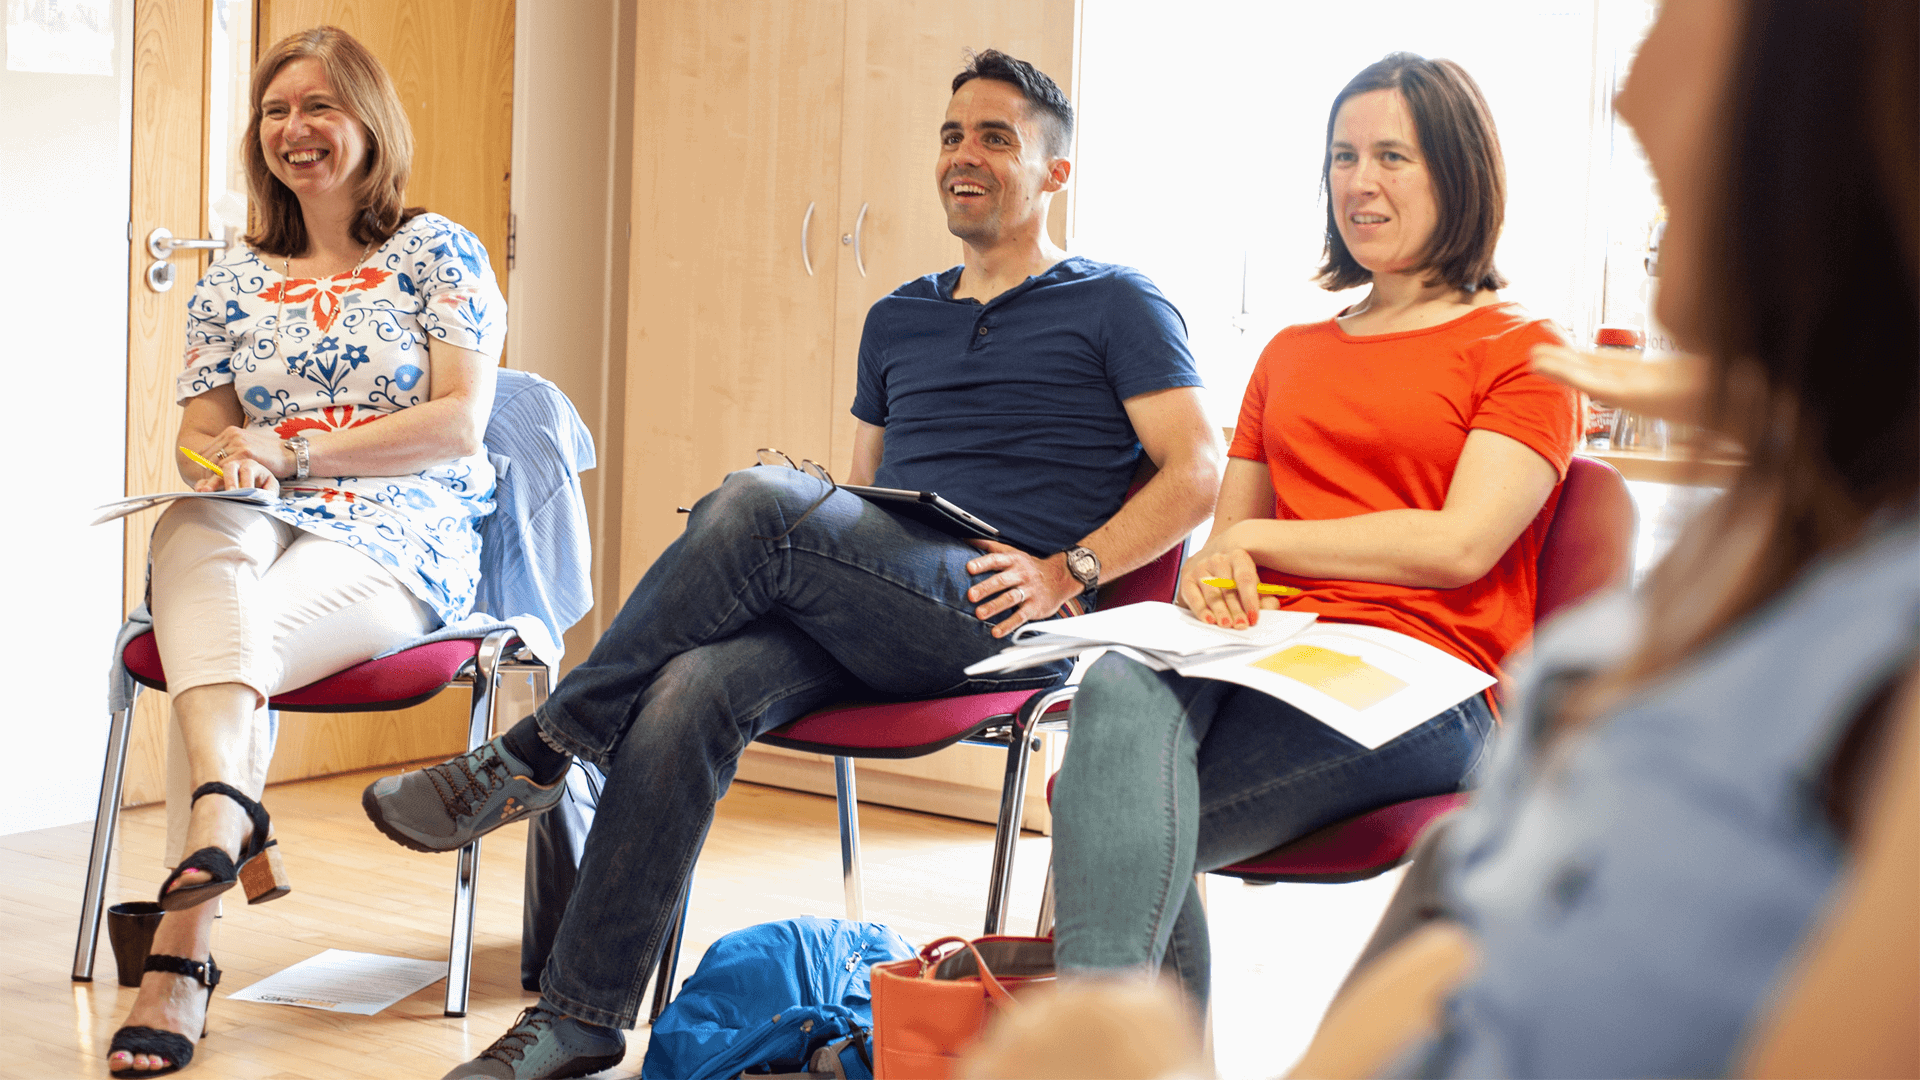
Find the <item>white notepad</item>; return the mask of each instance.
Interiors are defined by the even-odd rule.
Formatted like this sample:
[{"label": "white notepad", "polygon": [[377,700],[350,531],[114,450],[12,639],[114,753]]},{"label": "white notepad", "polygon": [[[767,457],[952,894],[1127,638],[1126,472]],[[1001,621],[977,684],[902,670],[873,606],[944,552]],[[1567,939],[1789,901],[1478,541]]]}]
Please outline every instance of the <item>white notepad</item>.
[{"label": "white notepad", "polygon": [[94,509],[101,513],[90,523],[96,525],[127,516],[149,508],[180,499],[216,499],[252,505],[269,505],[277,501],[277,497],[260,488],[241,488],[229,490],[206,492],[182,491],[148,495],[132,496],[102,504]]}]

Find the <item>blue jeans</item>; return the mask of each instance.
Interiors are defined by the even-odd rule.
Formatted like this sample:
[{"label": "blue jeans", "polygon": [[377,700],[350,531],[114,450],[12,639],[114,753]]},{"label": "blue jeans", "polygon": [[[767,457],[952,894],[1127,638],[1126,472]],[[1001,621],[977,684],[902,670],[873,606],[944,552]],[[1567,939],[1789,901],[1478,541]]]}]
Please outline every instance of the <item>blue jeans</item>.
[{"label": "blue jeans", "polygon": [[550,739],[601,768],[608,778],[586,841],[576,884],[540,982],[543,999],[587,1023],[631,1028],[717,803],[733,779],[739,754],[756,736],[832,702],[858,696],[930,696],[1045,687],[1063,677],[1063,665],[1018,673],[1022,677],[969,680],[961,669],[1004,646],[974,614],[965,592],[988,575],[969,575],[964,565],[980,551],[918,522],[894,517],[850,493],[836,490],[788,535],[787,530],[828,489],[796,470],[756,467],[732,474],[693,508],[684,533],[653,563],[590,655],[561,681],[536,718]]},{"label": "blue jeans", "polygon": [[1250,858],[1334,822],[1388,803],[1460,790],[1477,764],[1493,719],[1483,698],[1475,696],[1372,751],[1280,700],[1235,684],[1155,672],[1127,658],[1109,654],[1091,668],[1073,704],[1071,735],[1053,795],[1056,964],[1062,972],[1153,975],[1170,964],[1198,1010],[1205,1010],[1211,979],[1206,919],[1193,876]]}]

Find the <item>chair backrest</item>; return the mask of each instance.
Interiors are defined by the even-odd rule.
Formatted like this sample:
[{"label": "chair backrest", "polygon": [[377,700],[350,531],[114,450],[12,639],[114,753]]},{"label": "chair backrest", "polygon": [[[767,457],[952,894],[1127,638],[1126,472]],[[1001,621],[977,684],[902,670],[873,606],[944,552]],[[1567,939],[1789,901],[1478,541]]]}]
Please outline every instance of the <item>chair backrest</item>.
[{"label": "chair backrest", "polygon": [[1101,585],[1099,591],[1099,608],[1105,610],[1121,605],[1145,601],[1173,602],[1176,598],[1179,570],[1183,560],[1186,545],[1184,541],[1176,544],[1154,560],[1108,583]]},{"label": "chair backrest", "polygon": [[[1146,601],[1176,602],[1179,569],[1184,560],[1187,541],[1184,539],[1152,561],[1100,587],[1098,593],[1098,607],[1103,610],[1122,605]],[[1142,490],[1159,470],[1143,452],[1125,499],[1130,500]]]},{"label": "chair backrest", "polygon": [[1557,508],[1538,560],[1535,621],[1539,624],[1555,612],[1603,588],[1625,580],[1630,570],[1637,515],[1623,477],[1610,465],[1590,458],[1574,457],[1563,485]]}]

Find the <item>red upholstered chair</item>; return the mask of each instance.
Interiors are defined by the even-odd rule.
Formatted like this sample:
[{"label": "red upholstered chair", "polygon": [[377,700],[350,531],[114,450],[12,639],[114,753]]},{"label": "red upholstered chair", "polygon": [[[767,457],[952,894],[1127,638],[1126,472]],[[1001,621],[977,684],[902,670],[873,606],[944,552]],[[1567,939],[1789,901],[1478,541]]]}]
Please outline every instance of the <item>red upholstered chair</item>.
[{"label": "red upholstered chair", "polygon": [[[847,918],[864,919],[864,900],[860,874],[858,808],[854,763],[857,758],[914,758],[960,743],[1005,747],[1008,752],[985,925],[987,934],[999,933],[1004,923],[1014,843],[1020,829],[1030,754],[1039,748],[1038,729],[1065,725],[1072,686],[1043,691],[1025,690],[901,702],[843,704],[819,710],[761,736],[758,741],[775,746],[834,756]],[[1099,610],[1147,600],[1171,601],[1175,595],[1185,544],[1169,549],[1154,561],[1100,588]],[[656,1020],[670,999],[684,927],[686,900],[683,896],[675,922],[679,925],[666,944],[657,967],[651,1018]]]},{"label": "red upholstered chair", "polygon": [[[1538,563],[1535,624],[1598,590],[1627,578],[1631,563],[1636,514],[1622,476],[1608,464],[1597,460],[1574,457]],[[1214,872],[1257,882],[1343,882],[1365,880],[1400,865],[1416,839],[1431,822],[1465,802],[1465,795],[1449,794],[1395,803],[1330,825],[1255,858]]]},{"label": "red upholstered chair", "polygon": [[[1615,469],[1601,461],[1576,456],[1571,465],[1539,560],[1536,596],[1536,623],[1602,588],[1625,580],[1630,570],[1636,516],[1625,481]],[[1329,825],[1251,859],[1213,872],[1263,884],[1282,882],[1342,883],[1369,879],[1402,864],[1415,840],[1434,820],[1467,802],[1465,794],[1449,793],[1390,804]],[[1050,873],[1042,903],[1039,934],[1050,932],[1052,922]]]},{"label": "red upholstered chair", "polygon": [[[475,611],[535,617],[556,640],[591,607],[590,560],[578,474],[596,464],[591,435],[564,394],[552,383],[528,372],[500,369],[484,442],[496,469],[498,511],[484,520]],[[513,630],[502,629],[422,644],[387,657],[366,661],[271,699],[275,711],[310,712],[394,711],[424,702],[455,682],[471,686],[467,748],[475,749],[491,736],[500,680],[508,674],[526,675],[532,683],[536,706],[546,701],[549,671]],[[108,870],[117,828],[133,707],[142,685],[165,691],[167,681],[150,631],[125,640],[120,658],[132,680],[124,695],[116,688],[86,884],[72,975],[74,981],[91,981]],[[461,849],[457,861],[445,1009],[448,1016],[464,1016],[469,1000],[478,841]],[[144,611],[124,628],[123,635],[144,624]],[[537,518],[540,528],[528,533],[526,522]]]},{"label": "red upholstered chair", "polygon": [[[476,748],[490,738],[500,679],[507,674],[525,674],[533,683],[536,706],[547,697],[548,668],[528,652],[514,631],[500,630],[481,637],[432,642],[386,657],[367,661],[269,700],[269,708],[284,712],[344,712],[397,710],[424,702],[455,682],[470,685],[473,696],[468,721],[468,749]],[[84,895],[72,977],[76,981],[91,981],[100,923],[105,903],[105,885],[117,827],[133,707],[141,685],[164,691],[167,684],[151,631],[132,639],[123,650],[123,660],[136,685],[123,710],[113,713]],[[465,1016],[469,994],[479,841],[460,849],[456,869],[445,1008],[448,1016]]]}]

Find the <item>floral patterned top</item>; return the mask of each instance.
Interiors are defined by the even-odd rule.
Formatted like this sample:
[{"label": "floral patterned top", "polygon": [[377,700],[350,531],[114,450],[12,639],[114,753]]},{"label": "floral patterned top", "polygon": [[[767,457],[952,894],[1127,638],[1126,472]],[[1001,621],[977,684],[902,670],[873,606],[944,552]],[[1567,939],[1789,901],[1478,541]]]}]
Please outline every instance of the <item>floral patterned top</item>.
[{"label": "floral patterned top", "polygon": [[[179,403],[224,385],[232,384],[250,426],[270,428],[285,439],[305,431],[359,427],[431,398],[429,337],[497,359],[506,334],[506,307],[482,244],[470,231],[437,214],[423,214],[412,219],[353,270],[324,279],[283,277],[283,260],[239,247],[214,262],[190,300],[185,369],[176,379]],[[495,472],[483,452],[434,465],[413,475],[389,477],[312,477],[303,482],[283,481],[280,501],[263,510],[305,531],[347,544],[380,562],[449,623],[471,609],[479,574],[479,520],[494,509]]]}]

